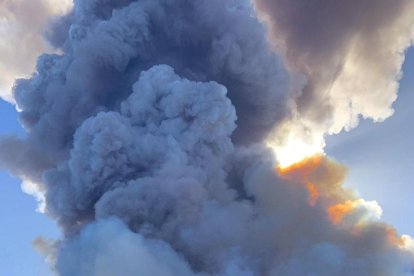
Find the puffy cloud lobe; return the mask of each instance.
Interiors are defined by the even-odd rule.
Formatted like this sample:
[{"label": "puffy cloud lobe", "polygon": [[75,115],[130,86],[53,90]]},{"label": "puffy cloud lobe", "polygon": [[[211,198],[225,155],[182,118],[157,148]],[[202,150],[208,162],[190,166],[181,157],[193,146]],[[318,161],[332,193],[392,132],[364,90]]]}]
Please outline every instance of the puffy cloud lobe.
[{"label": "puffy cloud lobe", "polygon": [[[122,103],[120,113],[112,112],[101,112],[85,121],[74,134],[74,147],[70,154],[70,158],[57,169],[46,172],[45,177],[49,212],[58,216],[64,221],[70,219],[72,224],[81,217],[93,215],[93,206],[102,195],[118,187],[122,188],[129,182],[136,179],[156,177],[161,181],[157,173],[171,173],[172,169],[178,170],[174,173],[180,178],[179,170],[183,170],[184,183],[183,190],[195,185],[200,177],[206,174],[198,166],[207,171],[220,170],[218,166],[223,164],[223,155],[232,150],[230,136],[235,127],[236,118],[234,108],[226,96],[226,88],[214,82],[204,83],[192,82],[178,77],[170,66],[156,66],[143,74],[133,88],[134,92]],[[169,185],[180,185],[180,179],[173,179]],[[194,171],[193,180],[189,176],[190,171]],[[140,186],[145,184],[136,183],[129,186]],[[161,194],[167,187],[154,194]],[[164,176],[167,180],[169,175]]]},{"label": "puffy cloud lobe", "polygon": [[[393,114],[392,104],[397,99],[398,83],[402,74],[401,69],[404,59],[406,49],[412,44],[414,37],[413,1],[408,0],[388,1],[384,0],[378,1],[371,0],[357,1],[319,1],[253,0],[259,13],[270,28],[271,41],[282,55],[290,71],[304,75],[307,80],[306,87],[293,95],[292,117],[276,136],[285,136],[293,134],[300,139],[314,147],[313,153],[324,146],[323,134],[333,134],[355,127],[361,117],[381,121]],[[288,144],[284,137],[279,137],[281,144]]]},{"label": "puffy cloud lobe", "polygon": [[85,276],[108,276],[121,274],[126,276],[141,275],[167,276],[180,275],[186,276],[195,275],[186,263],[167,243],[157,240],[149,240],[138,234],[131,232],[121,221],[114,219],[108,219],[110,220],[98,221],[90,225],[83,230],[78,237],[69,240],[63,245],[58,257],[57,264],[59,275],[66,276],[74,275]]}]

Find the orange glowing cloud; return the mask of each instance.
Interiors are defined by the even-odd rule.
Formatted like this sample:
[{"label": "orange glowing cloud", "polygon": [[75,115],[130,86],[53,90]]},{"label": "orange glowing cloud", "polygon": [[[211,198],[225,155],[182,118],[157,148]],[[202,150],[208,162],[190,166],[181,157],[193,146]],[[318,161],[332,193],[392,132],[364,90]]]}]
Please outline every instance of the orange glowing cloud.
[{"label": "orange glowing cloud", "polygon": [[328,214],[329,218],[333,224],[339,224],[342,220],[344,216],[354,210],[357,205],[356,201],[352,201],[348,200],[348,201],[334,205],[328,208]]},{"label": "orange glowing cloud", "polygon": [[310,182],[307,182],[306,185],[306,187],[309,193],[310,197],[309,202],[310,200],[310,205],[313,206],[316,204],[319,197],[319,193],[317,187],[314,183]]},{"label": "orange glowing cloud", "polygon": [[296,183],[302,184],[308,192],[309,196],[309,204],[314,207],[322,197],[325,199],[325,204],[329,206],[338,202],[342,202],[349,199],[354,199],[353,195],[342,187],[343,182],[347,171],[344,167],[329,159],[322,155],[316,155],[306,159],[287,167],[276,167],[276,171],[278,172],[279,176],[286,180]]},{"label": "orange glowing cloud", "polygon": [[346,229],[346,233],[358,240],[375,239],[393,248],[400,248],[406,251],[414,252],[414,239],[407,236],[400,237],[395,229],[385,224],[380,221],[382,210],[376,201],[367,201],[356,196],[351,190],[344,188],[343,184],[347,170],[341,165],[322,155],[318,155],[308,158],[287,167],[276,167],[276,170],[280,177],[293,185],[301,185],[308,191],[308,202],[310,206],[315,206],[318,213],[320,211],[325,213],[327,219],[331,222],[331,226]]},{"label": "orange glowing cloud", "polygon": [[406,242],[406,238],[404,238],[398,235],[397,230],[396,232],[395,228],[388,226],[386,226],[385,229],[389,242],[390,242],[395,245],[397,245],[400,247],[404,247]]},{"label": "orange glowing cloud", "polygon": [[321,166],[322,159],[325,158],[321,155],[315,155],[317,156],[310,157],[291,165],[290,166],[281,168],[282,167],[277,167],[277,170],[281,176],[286,176],[288,177],[294,175],[298,175],[302,177],[303,178],[308,178],[315,170]]},{"label": "orange glowing cloud", "polygon": [[284,168],[276,167],[277,171],[282,178],[292,181],[303,183],[309,194],[309,203],[312,207],[316,204],[319,197],[319,193],[317,185],[311,181],[311,177],[315,170],[319,168],[324,157],[322,155],[318,155],[303,160],[290,166]]}]

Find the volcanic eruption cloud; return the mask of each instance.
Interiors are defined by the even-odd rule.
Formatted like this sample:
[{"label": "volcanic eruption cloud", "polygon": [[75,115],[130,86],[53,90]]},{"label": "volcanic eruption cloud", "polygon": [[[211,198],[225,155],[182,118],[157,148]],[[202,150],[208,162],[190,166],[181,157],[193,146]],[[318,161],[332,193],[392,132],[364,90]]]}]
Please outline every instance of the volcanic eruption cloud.
[{"label": "volcanic eruption cloud", "polygon": [[357,126],[359,117],[382,121],[392,114],[392,104],[396,98],[404,55],[414,38],[414,1],[408,0],[200,0],[75,0],[72,9],[63,16],[51,19],[46,34],[47,42],[54,47],[54,54],[43,54],[38,59],[36,70],[31,79],[17,79],[13,91],[21,123],[27,134],[23,137],[8,136],[0,138],[0,166],[22,179],[24,188],[38,199],[40,210],[58,222],[63,236],[57,241],[36,240],[35,244],[46,256],[53,271],[61,276],[210,275],[230,276],[277,275],[414,275],[414,242],[409,236],[399,236],[393,228],[380,221],[381,209],[376,202],[364,201],[342,186],[347,169],[323,156],[324,136]]}]

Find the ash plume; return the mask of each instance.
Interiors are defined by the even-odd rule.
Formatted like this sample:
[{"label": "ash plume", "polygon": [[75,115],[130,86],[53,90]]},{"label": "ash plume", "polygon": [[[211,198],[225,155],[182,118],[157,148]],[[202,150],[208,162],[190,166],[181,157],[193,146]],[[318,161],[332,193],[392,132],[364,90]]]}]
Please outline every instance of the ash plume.
[{"label": "ash plume", "polygon": [[269,27],[270,39],[274,47],[282,56],[290,72],[307,81],[304,87],[292,95],[292,114],[275,135],[282,145],[287,145],[286,134],[294,133],[298,136],[304,137],[302,142],[315,145],[315,151],[324,147],[323,135],[328,134],[336,134],[344,130],[349,130],[357,126],[360,118],[371,119],[376,122],[382,121],[393,114],[392,104],[396,100],[400,79],[402,75],[401,69],[407,48],[411,46],[414,40],[414,18],[412,14],[414,7],[414,2],[410,0],[389,1],[385,0],[362,0],[340,1],[318,0],[313,1],[301,0],[297,1],[281,0],[253,0],[261,18]]},{"label": "ash plume", "polygon": [[393,228],[379,221],[381,210],[375,202],[366,202],[342,187],[346,171],[343,167],[323,157],[315,157],[286,168],[277,168],[274,153],[263,144],[271,133],[292,116],[292,95],[304,86],[304,81],[293,72],[284,55],[280,55],[269,46],[266,26],[258,18],[250,1],[196,0],[76,0],[72,11],[53,23],[46,36],[62,54],[45,54],[38,57],[37,70],[32,78],[17,80],[14,90],[20,120],[27,133],[26,137],[3,137],[0,141],[0,165],[24,180],[43,205],[44,212],[58,222],[63,232],[62,238],[54,243],[39,239],[35,245],[47,255],[55,274],[64,276],[117,275],[338,275],[412,275],[414,242],[408,237],[399,237]]}]

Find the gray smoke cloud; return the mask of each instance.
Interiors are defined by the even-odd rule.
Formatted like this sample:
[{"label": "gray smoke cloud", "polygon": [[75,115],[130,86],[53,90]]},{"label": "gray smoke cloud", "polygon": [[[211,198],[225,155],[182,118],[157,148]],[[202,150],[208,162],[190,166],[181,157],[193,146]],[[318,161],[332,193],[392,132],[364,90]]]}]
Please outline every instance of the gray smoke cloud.
[{"label": "gray smoke cloud", "polygon": [[38,239],[35,245],[48,256],[54,271],[61,276],[118,275],[247,275],[413,275],[412,239],[399,237],[392,228],[378,221],[380,209],[375,203],[362,201],[341,186],[346,173],[344,168],[324,158],[304,161],[300,166],[276,170],[274,154],[262,144],[273,128],[291,116],[290,103],[292,91],[302,86],[283,64],[282,59],[269,47],[266,28],[258,19],[250,1],[126,0],[78,0],[69,14],[54,22],[48,33],[49,41],[63,53],[39,56],[36,72],[31,79],[21,79],[15,84],[14,94],[20,113],[20,120],[27,133],[25,138],[3,137],[0,141],[0,165],[30,183],[30,187],[43,202],[44,212],[58,222],[63,232],[62,238],[54,243]]},{"label": "gray smoke cloud", "polygon": [[298,136],[305,137],[303,142],[320,149],[324,146],[323,135],[334,134],[357,127],[360,118],[369,118],[376,122],[384,120],[393,114],[392,104],[396,100],[400,79],[402,75],[401,69],[407,48],[411,46],[414,40],[414,19],[412,15],[414,8],[414,2],[410,0],[389,1],[385,0],[361,0],[339,1],[319,0],[313,1],[301,0],[297,1],[281,0],[253,0],[261,18],[269,27],[270,39],[275,49],[280,52],[290,72],[306,78],[306,87],[292,95],[292,115],[277,135],[283,145],[286,136],[293,132]]},{"label": "gray smoke cloud", "polygon": [[34,0],[30,1],[24,0],[2,0],[0,3],[0,33],[1,37],[0,46],[0,97],[13,103],[13,98],[11,93],[13,84],[16,78],[20,77],[29,77],[33,71],[35,66],[37,56],[43,52],[52,50],[52,48],[42,37],[47,28],[47,22],[52,18],[63,14],[71,7],[71,0],[65,0],[58,1],[50,0]]}]

